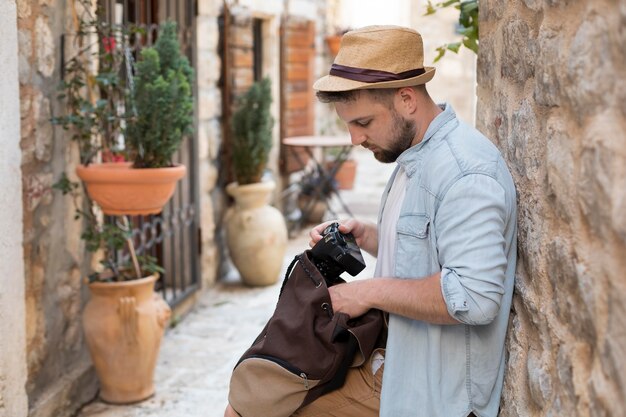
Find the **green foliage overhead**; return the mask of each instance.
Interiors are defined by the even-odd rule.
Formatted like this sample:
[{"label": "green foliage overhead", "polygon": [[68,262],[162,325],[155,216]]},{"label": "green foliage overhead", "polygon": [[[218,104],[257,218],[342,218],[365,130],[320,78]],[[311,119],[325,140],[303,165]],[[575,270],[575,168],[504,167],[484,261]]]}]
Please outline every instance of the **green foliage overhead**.
[{"label": "green foliage overhead", "polygon": [[434,63],[438,61],[445,55],[446,51],[451,51],[457,54],[462,45],[477,54],[479,46],[479,24],[478,20],[479,6],[478,0],[449,0],[435,4],[428,0],[426,15],[432,15],[439,9],[453,6],[459,10],[459,23],[462,28],[458,31],[462,36],[461,41],[445,44],[437,48],[438,56],[434,59]]},{"label": "green foliage overhead", "polygon": [[140,59],[136,66],[134,93],[129,100],[130,106],[126,110],[132,113],[126,132],[126,140],[135,168],[155,168],[172,166],[172,156],[179,148],[184,136],[192,132],[193,118],[193,100],[191,87],[193,76],[193,71],[186,57],[181,53],[176,30],[176,23],[168,22],[161,25],[158,39],[154,46],[142,50]]},{"label": "green foliage overhead", "polygon": [[76,7],[80,4],[81,13],[75,35],[67,35],[65,39],[71,46],[70,50],[75,54],[63,64],[64,78],[59,87],[58,97],[65,105],[65,114],[57,115],[51,119],[52,123],[61,126],[72,134],[71,138],[79,145],[81,164],[89,165],[101,152],[105,154],[118,151],[115,146],[122,132],[126,116],[121,104],[128,93],[127,80],[125,76],[125,49],[121,44],[120,39],[128,39],[137,35],[140,31],[137,27],[130,25],[110,25],[102,17],[103,10],[101,4],[92,12],[92,0],[79,0],[71,6]]},{"label": "green foliage overhead", "polygon": [[272,129],[274,121],[270,113],[270,105],[272,101],[271,92],[271,81],[266,78],[254,84],[239,100],[238,107],[232,117],[233,145],[233,164],[236,181],[241,185],[260,182],[264,170],[267,164],[272,144]]},{"label": "green foliage overhead", "polygon": [[[133,47],[145,33],[144,28],[130,24],[117,25],[108,23],[104,16],[103,2],[90,0],[78,0],[68,3],[73,9],[77,18],[76,34],[67,34],[66,40],[72,43],[72,57],[64,62],[63,70],[64,74],[58,97],[64,104],[64,114],[53,117],[51,121],[70,133],[79,146],[81,163],[87,165],[95,161],[112,162],[123,156],[134,162],[134,167],[156,167],[171,166],[173,154],[178,150],[184,135],[191,132],[193,123],[192,70],[186,58],[181,54],[174,23],[167,23],[161,26],[158,40],[153,47],[147,48],[142,53],[133,77]],[[85,187],[63,175],[53,188],[72,198],[75,209],[75,220],[82,220],[84,227],[81,237],[88,251],[95,252],[101,257],[102,270],[91,275],[90,280],[122,281],[136,279],[137,275],[163,272],[155,258],[138,254],[139,274],[129,265],[118,265],[119,252],[127,246],[131,252],[134,248],[128,218],[122,217],[103,221],[101,210],[86,192]]]}]

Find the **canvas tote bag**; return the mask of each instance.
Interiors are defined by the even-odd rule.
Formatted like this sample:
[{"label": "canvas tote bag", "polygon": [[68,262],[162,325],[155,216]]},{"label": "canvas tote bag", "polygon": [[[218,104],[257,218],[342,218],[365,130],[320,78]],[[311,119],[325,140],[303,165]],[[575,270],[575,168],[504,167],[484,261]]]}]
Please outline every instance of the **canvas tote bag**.
[{"label": "canvas tote bag", "polygon": [[[229,398],[230,405],[243,417],[288,417],[301,407],[308,404],[322,395],[343,386],[348,367],[361,366],[375,348],[383,345],[386,332],[385,320],[382,311],[373,309],[364,315],[351,320],[345,313],[333,313],[328,289],[329,285],[311,261],[308,250],[296,257],[289,267],[281,288],[277,305],[273,315],[252,345],[239,360],[231,376]],[[341,278],[333,277],[331,284],[345,282]]]}]

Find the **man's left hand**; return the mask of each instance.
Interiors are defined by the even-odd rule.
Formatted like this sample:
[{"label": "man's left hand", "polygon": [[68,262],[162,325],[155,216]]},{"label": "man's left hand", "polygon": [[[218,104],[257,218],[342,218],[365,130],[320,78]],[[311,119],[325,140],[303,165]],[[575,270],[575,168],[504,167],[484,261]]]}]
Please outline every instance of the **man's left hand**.
[{"label": "man's left hand", "polygon": [[367,291],[371,280],[358,280],[348,283],[336,285],[329,288],[333,310],[335,313],[340,312],[347,314],[351,318],[356,318],[366,313],[371,308],[365,301]]}]

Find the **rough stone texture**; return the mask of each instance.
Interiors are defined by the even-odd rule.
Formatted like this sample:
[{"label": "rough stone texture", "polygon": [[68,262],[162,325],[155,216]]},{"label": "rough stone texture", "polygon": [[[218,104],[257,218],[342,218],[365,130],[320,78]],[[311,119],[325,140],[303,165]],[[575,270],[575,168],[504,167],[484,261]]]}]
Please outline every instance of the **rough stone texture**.
[{"label": "rough stone texture", "polygon": [[18,59],[20,88],[21,136],[22,158],[21,162],[24,217],[23,234],[24,238],[25,284],[26,362],[28,369],[27,390],[30,416],[69,416],[95,395],[97,383],[83,338],[80,316],[87,295],[81,284],[81,278],[88,270],[90,260],[80,240],[81,224],[73,219],[74,209],[70,198],[66,198],[51,188],[63,171],[73,176],[72,160],[76,159],[67,135],[62,130],[51,125],[50,118],[63,110],[56,98],[56,88],[60,81],[60,41],[67,19],[71,22],[70,2],[58,0],[17,1]]},{"label": "rough stone texture", "polygon": [[217,184],[218,179],[219,153],[217,149],[222,141],[222,133],[220,127],[220,119],[222,114],[221,93],[218,84],[221,68],[221,60],[218,54],[219,30],[216,20],[221,12],[214,1],[202,0],[198,2],[199,15],[197,17],[197,53],[199,58],[196,70],[197,77],[198,115],[198,135],[200,194],[200,223],[202,230],[202,252],[201,257],[202,287],[207,288],[214,284],[217,279],[218,266],[220,261],[218,248],[220,244],[215,235],[216,222],[215,207],[215,202],[211,195]]},{"label": "rough stone texture", "polygon": [[478,127],[499,146],[508,163],[517,185],[519,206],[519,254],[517,278],[507,347],[509,355],[501,411],[501,416],[626,416],[626,382],[622,372],[626,367],[626,344],[625,327],[626,283],[621,272],[626,269],[625,203],[626,199],[626,121],[624,105],[626,70],[624,46],[626,11],[624,2],[605,0],[582,2],[523,0],[485,0],[480,3],[481,50],[478,59]]}]

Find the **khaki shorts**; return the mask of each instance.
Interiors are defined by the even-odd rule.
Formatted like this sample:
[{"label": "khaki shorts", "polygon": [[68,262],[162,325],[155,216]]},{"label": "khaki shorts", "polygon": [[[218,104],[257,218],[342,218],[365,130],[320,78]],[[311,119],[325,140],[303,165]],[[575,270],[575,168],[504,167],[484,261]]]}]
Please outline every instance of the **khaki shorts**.
[{"label": "khaki shorts", "polygon": [[[292,417],[330,416],[335,417],[378,417],[380,407],[380,397],[384,367],[384,363],[373,375],[372,368],[371,358],[358,368],[352,368],[348,371],[344,385],[339,389],[322,396],[312,403],[298,410]],[[376,349],[380,352],[384,355],[384,349]]]}]

